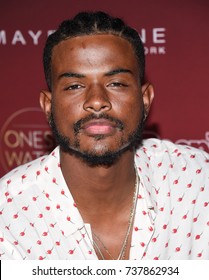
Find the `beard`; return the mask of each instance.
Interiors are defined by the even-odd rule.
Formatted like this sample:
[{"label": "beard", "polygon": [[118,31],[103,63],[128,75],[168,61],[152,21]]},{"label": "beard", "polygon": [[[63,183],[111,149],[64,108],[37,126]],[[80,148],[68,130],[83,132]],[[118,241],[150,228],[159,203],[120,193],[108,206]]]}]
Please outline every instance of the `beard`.
[{"label": "beard", "polygon": [[[75,156],[79,158],[86,163],[91,166],[110,166],[114,164],[121,156],[121,155],[127,151],[133,151],[139,147],[142,142],[144,126],[146,117],[145,118],[144,108],[143,106],[142,116],[138,122],[136,129],[126,137],[126,140],[122,138],[120,140],[118,149],[114,151],[105,149],[106,150],[99,154],[94,150],[89,151],[81,150],[80,146],[79,135],[80,130],[82,126],[87,122],[91,120],[100,119],[105,119],[115,123],[115,125],[121,132],[124,130],[124,126],[123,122],[104,113],[98,115],[92,114],[85,118],[79,120],[73,125],[74,133],[74,141],[64,135],[62,135],[57,126],[55,121],[53,109],[49,117],[49,123],[55,140],[60,147],[63,152]],[[94,136],[95,142],[105,138],[104,134],[99,134]]]}]

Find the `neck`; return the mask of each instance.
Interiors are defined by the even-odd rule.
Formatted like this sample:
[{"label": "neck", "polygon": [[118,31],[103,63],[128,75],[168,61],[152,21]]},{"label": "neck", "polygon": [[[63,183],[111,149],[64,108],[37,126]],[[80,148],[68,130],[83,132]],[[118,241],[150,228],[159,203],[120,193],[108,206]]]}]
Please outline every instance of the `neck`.
[{"label": "neck", "polygon": [[109,210],[115,211],[125,203],[127,198],[133,191],[135,179],[134,160],[134,152],[126,151],[116,163],[109,167],[103,166],[98,166],[94,167],[90,166],[77,157],[61,152],[61,157],[60,159],[62,172],[66,182],[80,210],[82,209],[95,212],[96,211],[103,211],[108,208]]}]

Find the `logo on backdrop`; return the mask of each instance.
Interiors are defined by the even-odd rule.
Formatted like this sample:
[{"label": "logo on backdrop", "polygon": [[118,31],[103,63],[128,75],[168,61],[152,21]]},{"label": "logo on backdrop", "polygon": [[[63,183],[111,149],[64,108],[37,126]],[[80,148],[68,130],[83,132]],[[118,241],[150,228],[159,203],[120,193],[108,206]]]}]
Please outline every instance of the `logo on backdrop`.
[{"label": "logo on backdrop", "polygon": [[142,29],[138,31],[143,43],[144,43],[145,54],[156,55],[162,55],[166,54],[166,50],[165,46],[166,42],[166,28],[164,27],[155,27],[157,28],[148,29],[142,28]]},{"label": "logo on backdrop", "polygon": [[[25,31],[17,30],[12,33],[6,30],[0,30],[0,45],[6,46],[7,45],[20,46],[24,46],[29,44],[35,46],[39,45],[40,41],[44,39],[44,40],[51,34],[56,30],[50,30],[46,31],[40,30],[31,30]],[[145,54],[156,55],[162,55],[166,54],[166,50],[165,46],[166,42],[166,28],[164,27],[154,27],[152,28],[142,28],[138,30],[138,32],[144,44],[145,48]]]},{"label": "logo on backdrop", "polygon": [[37,108],[24,108],[13,113],[7,120],[4,124],[0,132],[0,150],[2,151],[0,160],[5,173],[17,166],[23,164],[39,157],[45,154],[50,152],[54,147],[54,143],[51,131],[48,125],[45,120],[45,117],[41,109]]},{"label": "logo on backdrop", "polygon": [[190,139],[192,140],[185,139],[180,139],[176,141],[176,144],[183,144],[187,145],[192,146],[205,151],[209,153],[209,132],[208,130],[205,134],[205,138],[203,139]]}]

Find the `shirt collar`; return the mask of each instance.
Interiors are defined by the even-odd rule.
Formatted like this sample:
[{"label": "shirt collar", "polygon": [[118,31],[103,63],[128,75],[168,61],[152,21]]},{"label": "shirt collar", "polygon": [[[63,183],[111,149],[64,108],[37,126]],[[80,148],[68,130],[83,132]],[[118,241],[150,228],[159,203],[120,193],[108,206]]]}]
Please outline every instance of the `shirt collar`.
[{"label": "shirt collar", "polygon": [[[146,148],[142,146],[141,148],[136,151],[135,158],[135,164],[141,184],[144,189],[144,193],[147,206],[147,208],[151,211],[153,210],[156,214],[157,210],[155,196],[153,192],[154,179],[153,178],[153,172],[151,168],[150,163],[151,158],[148,154]],[[154,218],[153,213],[152,216]]]}]

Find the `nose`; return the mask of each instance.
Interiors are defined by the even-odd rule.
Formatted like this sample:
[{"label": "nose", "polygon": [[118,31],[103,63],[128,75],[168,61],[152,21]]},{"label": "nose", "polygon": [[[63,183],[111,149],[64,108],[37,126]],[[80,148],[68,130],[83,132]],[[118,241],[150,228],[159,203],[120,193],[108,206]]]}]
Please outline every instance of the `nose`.
[{"label": "nose", "polygon": [[99,85],[93,85],[95,86],[91,86],[88,90],[85,97],[85,101],[83,105],[84,110],[94,113],[97,112],[104,112],[109,111],[112,107],[112,106],[107,93],[104,87]]}]

